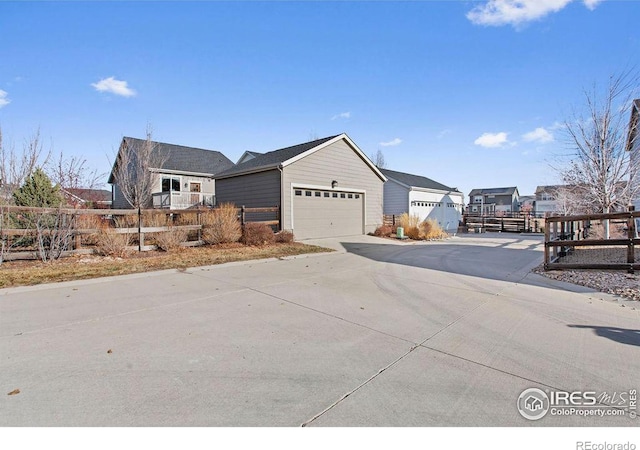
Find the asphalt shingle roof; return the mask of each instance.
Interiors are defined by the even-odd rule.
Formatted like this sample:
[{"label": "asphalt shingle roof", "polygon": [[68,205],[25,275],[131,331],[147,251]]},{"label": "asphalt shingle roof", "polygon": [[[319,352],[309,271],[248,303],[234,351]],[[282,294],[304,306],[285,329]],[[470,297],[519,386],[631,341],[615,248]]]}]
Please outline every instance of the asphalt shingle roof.
[{"label": "asphalt shingle roof", "polygon": [[500,188],[492,188],[474,189],[470,192],[469,196],[478,195],[488,194],[493,195],[513,195],[517,189],[517,187],[502,187]]},{"label": "asphalt shingle roof", "polygon": [[340,135],[336,135],[276,150],[269,152],[260,154],[256,153],[254,158],[220,172],[216,174],[216,178],[236,175],[279,167],[278,166],[282,163],[332,139]]},{"label": "asphalt shingle roof", "polygon": [[[220,152],[211,150],[189,147],[173,144],[158,142],[154,142],[155,145],[154,152],[160,155],[165,161],[160,169],[188,172],[203,173],[212,175],[230,168],[234,166],[233,162]],[[143,145],[147,141],[140,139],[128,137],[124,137],[123,142],[127,145],[135,148]],[[109,184],[114,181],[113,169],[109,179]]]},{"label": "asphalt shingle roof", "polygon": [[415,175],[386,169],[379,168],[380,171],[388,178],[413,187],[418,187],[437,190],[459,192],[457,189],[449,187],[424,176]]}]

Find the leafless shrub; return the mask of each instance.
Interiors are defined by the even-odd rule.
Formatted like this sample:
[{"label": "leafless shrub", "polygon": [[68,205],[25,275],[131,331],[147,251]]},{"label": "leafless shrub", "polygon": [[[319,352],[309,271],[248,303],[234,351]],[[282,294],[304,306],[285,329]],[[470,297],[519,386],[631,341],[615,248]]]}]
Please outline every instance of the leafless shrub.
[{"label": "leafless shrub", "polygon": [[384,225],[377,227],[373,234],[378,237],[388,237],[394,234],[394,227],[387,225]]},{"label": "leafless shrub", "polygon": [[203,226],[203,239],[206,243],[211,244],[229,243],[236,242],[241,239],[242,233],[241,226],[237,216],[237,208],[232,203],[223,203],[218,207],[202,214],[201,218]]},{"label": "leafless shrub", "polygon": [[241,242],[246,245],[251,246],[259,246],[271,244],[275,243],[275,236],[272,229],[268,225],[261,223],[246,223],[242,232]]},{"label": "leafless shrub", "polygon": [[104,256],[108,256],[124,258],[128,255],[130,251],[128,247],[132,245],[132,237],[130,234],[122,233],[118,233],[115,228],[103,226],[100,230],[97,241],[97,249],[98,253]]},{"label": "leafless shrub", "polygon": [[179,229],[174,226],[173,218],[162,212],[160,213],[149,212],[144,214],[143,219],[144,225],[148,227],[167,227],[167,231],[153,232],[152,236],[158,248],[166,252],[173,251],[182,247],[181,244],[187,241],[189,234],[187,230]]},{"label": "leafless shrub", "polygon": [[275,242],[278,243],[292,243],[294,240],[294,235],[291,231],[284,230],[275,234]]},{"label": "leafless shrub", "polygon": [[158,248],[164,251],[168,252],[176,250],[182,248],[182,244],[188,240],[188,236],[189,234],[187,230],[177,229],[174,227],[170,227],[169,231],[161,232],[154,234],[154,239]]},{"label": "leafless shrub", "polygon": [[76,232],[80,231],[95,230],[93,233],[87,234],[82,234],[80,238],[82,245],[95,246],[98,242],[98,237],[99,231],[104,225],[104,221],[100,216],[93,214],[79,214],[76,218]]}]

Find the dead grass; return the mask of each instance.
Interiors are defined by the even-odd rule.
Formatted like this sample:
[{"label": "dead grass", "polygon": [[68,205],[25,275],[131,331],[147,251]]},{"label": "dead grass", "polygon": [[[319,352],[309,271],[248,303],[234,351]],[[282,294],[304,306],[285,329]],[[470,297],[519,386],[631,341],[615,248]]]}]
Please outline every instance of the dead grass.
[{"label": "dead grass", "polygon": [[137,253],[125,259],[110,257],[88,256],[76,256],[46,263],[31,261],[4,262],[0,271],[0,288],[87,279],[168,269],[183,269],[193,267],[220,264],[228,262],[281,257],[312,253],[320,253],[333,251],[325,248],[298,243],[277,244],[260,247],[249,247],[236,243],[182,249],[173,253],[157,252],[149,252]]}]

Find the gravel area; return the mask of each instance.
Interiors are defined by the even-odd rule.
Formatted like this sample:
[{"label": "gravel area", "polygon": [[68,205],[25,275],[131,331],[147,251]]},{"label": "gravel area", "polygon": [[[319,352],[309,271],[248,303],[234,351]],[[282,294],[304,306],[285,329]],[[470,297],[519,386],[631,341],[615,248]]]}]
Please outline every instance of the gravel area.
[{"label": "gravel area", "polygon": [[[545,271],[542,264],[533,270],[536,273],[552,279],[580,285],[635,301],[640,301],[640,274],[631,274],[624,271],[602,270],[593,269],[583,270],[557,270]],[[573,253],[562,258],[562,262],[570,263],[607,262],[615,263],[620,262],[626,262],[626,248],[599,247],[601,248],[584,248],[576,249]],[[640,251],[636,249],[636,261],[640,260]]]}]

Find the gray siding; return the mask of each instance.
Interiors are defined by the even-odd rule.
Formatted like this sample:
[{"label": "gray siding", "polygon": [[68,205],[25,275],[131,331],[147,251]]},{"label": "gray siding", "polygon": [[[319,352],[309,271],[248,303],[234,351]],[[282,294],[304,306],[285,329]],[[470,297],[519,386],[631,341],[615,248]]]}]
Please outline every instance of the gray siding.
[{"label": "gray siding", "polygon": [[291,164],[283,169],[284,184],[283,207],[283,229],[292,229],[291,223],[292,209],[292,185],[312,185],[331,190],[331,183],[334,179],[339,182],[336,190],[356,189],[365,191],[365,232],[371,232],[382,223],[383,207],[383,182],[372,170],[358,154],[344,139],[313,153]]},{"label": "gray siding", "polygon": [[217,204],[225,202],[229,202],[233,203],[237,206],[256,207],[270,207],[279,206],[281,201],[280,190],[280,174],[279,170],[271,170],[269,171],[261,172],[233,177],[224,179],[219,179],[215,181],[216,200]]},{"label": "gray siding", "polygon": [[112,184],[113,202],[111,207],[114,209],[132,209],[132,206],[128,203],[123,194],[121,190],[117,184]]},{"label": "gray siding", "polygon": [[391,215],[400,215],[409,211],[409,189],[390,179],[384,183],[384,214]]}]

